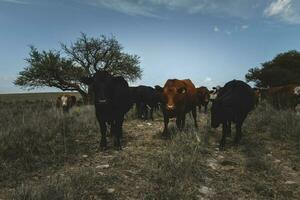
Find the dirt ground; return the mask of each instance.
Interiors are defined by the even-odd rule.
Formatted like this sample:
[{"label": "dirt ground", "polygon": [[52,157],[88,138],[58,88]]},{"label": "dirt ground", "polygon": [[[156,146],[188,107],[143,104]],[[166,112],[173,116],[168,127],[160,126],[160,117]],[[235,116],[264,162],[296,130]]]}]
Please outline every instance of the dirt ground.
[{"label": "dirt ground", "polygon": [[[198,183],[193,182],[189,183],[194,187],[197,183],[198,193],[192,199],[299,199],[300,195],[300,177],[299,152],[295,151],[294,146],[288,143],[271,140],[266,136],[257,137],[257,134],[249,135],[245,130],[245,136],[242,143],[239,147],[234,147],[231,143],[231,138],[228,139],[227,147],[225,151],[219,151],[218,144],[221,134],[221,129],[207,131],[207,115],[202,113],[198,115],[199,133],[199,145],[203,145],[205,150],[199,163],[204,170],[203,180]],[[79,144],[88,142],[93,150],[91,154],[80,154],[77,161],[73,163],[67,163],[60,169],[50,169],[30,174],[23,184],[28,185],[39,185],[50,180],[55,179],[60,180],[69,174],[87,170],[92,170],[95,176],[102,180],[101,186],[93,188],[93,191],[88,191],[84,199],[155,199],[162,198],[169,199],[168,195],[164,197],[152,195],[157,187],[168,187],[164,185],[159,186],[159,182],[154,182],[152,177],[157,175],[149,173],[152,157],[155,164],[155,158],[158,157],[172,145],[172,139],[166,140],[160,137],[163,127],[163,122],[161,116],[153,121],[144,121],[135,119],[125,121],[124,128],[123,151],[118,151],[114,150],[110,142],[111,138],[108,139],[108,150],[102,152],[98,150],[98,141],[78,141]],[[14,188],[6,187],[1,189],[0,195],[0,199],[7,199],[12,192],[14,192]],[[171,126],[174,126],[174,122],[171,122]],[[206,142],[202,141],[206,138]]]}]

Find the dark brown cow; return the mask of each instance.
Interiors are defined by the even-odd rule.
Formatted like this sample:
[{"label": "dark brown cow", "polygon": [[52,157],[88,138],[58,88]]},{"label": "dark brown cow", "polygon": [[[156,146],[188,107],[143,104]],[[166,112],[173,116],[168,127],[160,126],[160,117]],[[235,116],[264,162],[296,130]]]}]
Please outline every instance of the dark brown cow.
[{"label": "dark brown cow", "polygon": [[56,107],[58,108],[62,108],[63,110],[63,112],[68,112],[70,108],[74,106],[76,103],[76,97],[72,95],[67,94],[63,94],[65,95],[62,95],[58,97],[57,96]]},{"label": "dark brown cow", "polygon": [[204,110],[205,114],[207,112],[207,108],[210,98],[210,92],[206,87],[202,86],[202,87],[197,88],[197,94],[198,102],[199,112],[201,112],[201,106],[204,106]]},{"label": "dark brown cow", "polygon": [[183,80],[173,79],[169,79],[165,84],[163,89],[162,98],[162,109],[164,117],[164,127],[163,136],[168,136],[168,124],[170,118],[176,118],[176,123],[177,127],[181,130],[185,127],[185,117],[187,113],[191,111],[194,119],[195,126],[197,129],[197,124],[196,120],[197,116],[196,110],[197,102],[197,91],[193,83],[189,79]]},{"label": "dark brown cow", "polygon": [[292,84],[289,84],[289,85],[274,87],[270,88],[267,93],[267,97],[266,97],[271,103],[274,107],[278,109],[287,108],[295,109],[298,103],[299,105],[300,101],[300,86]]},{"label": "dark brown cow", "polygon": [[242,137],[242,125],[248,114],[254,107],[254,91],[249,85],[242,81],[236,80],[232,80],[224,85],[224,87],[220,89],[216,99],[213,101],[211,109],[211,127],[216,128],[222,123],[222,138],[220,142],[220,147],[219,145],[220,150],[224,149],[226,141],[227,136],[231,135],[231,124],[232,122],[236,124],[236,133],[234,141],[235,144],[238,145]]}]

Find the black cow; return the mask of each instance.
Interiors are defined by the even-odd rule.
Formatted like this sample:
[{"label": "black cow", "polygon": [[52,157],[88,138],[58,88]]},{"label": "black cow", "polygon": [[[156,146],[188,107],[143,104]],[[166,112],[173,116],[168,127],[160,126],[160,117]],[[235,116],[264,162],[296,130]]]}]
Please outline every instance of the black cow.
[{"label": "black cow", "polygon": [[133,98],[133,100],[136,105],[138,117],[142,119],[148,119],[148,113],[150,110],[150,117],[153,121],[153,112],[156,108],[157,110],[159,99],[159,95],[154,88],[153,88],[149,86],[144,86],[143,85],[136,87],[132,87],[130,88]]},{"label": "black cow", "polygon": [[211,110],[211,126],[216,129],[222,122],[223,130],[222,138],[220,142],[220,149],[223,149],[225,147],[226,137],[231,134],[231,122],[234,122],[236,125],[236,133],[234,143],[238,144],[242,136],[242,125],[248,114],[254,107],[255,101],[254,91],[252,89],[249,85],[242,81],[237,80],[233,80],[225,84],[225,85],[219,92],[216,98],[213,102]]},{"label": "black cow", "polygon": [[122,77],[115,77],[104,71],[97,71],[93,77],[88,77],[82,78],[82,82],[91,85],[94,91],[95,101],[96,116],[98,120],[100,126],[101,134],[101,139],[100,146],[102,150],[107,147],[106,134],[107,128],[107,124],[111,124],[111,132],[114,137],[114,146],[120,150],[121,146],[120,139],[122,135],[122,127],[124,119],[124,115],[129,111],[132,105],[130,93],[128,84],[126,80]]}]

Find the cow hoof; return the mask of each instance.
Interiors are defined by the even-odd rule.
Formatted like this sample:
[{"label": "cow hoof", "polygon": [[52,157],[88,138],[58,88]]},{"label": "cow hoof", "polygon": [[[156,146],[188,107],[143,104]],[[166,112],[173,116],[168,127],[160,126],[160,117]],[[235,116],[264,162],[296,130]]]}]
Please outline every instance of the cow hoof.
[{"label": "cow hoof", "polygon": [[239,142],[234,142],[234,146],[236,149],[239,145]]},{"label": "cow hoof", "polygon": [[115,150],[120,151],[122,150],[122,147],[120,146],[115,146]]},{"label": "cow hoof", "polygon": [[224,151],[225,150],[225,146],[223,145],[219,145],[219,151]]},{"label": "cow hoof", "polygon": [[161,136],[162,139],[170,139],[170,135],[167,133],[163,133]]},{"label": "cow hoof", "polygon": [[99,150],[102,151],[106,151],[107,149],[107,147],[102,147],[100,146]]}]

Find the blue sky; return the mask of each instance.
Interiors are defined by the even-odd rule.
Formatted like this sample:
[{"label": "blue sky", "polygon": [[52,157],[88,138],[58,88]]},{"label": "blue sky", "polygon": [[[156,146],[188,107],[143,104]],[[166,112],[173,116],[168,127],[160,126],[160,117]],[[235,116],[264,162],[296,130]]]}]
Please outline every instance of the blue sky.
[{"label": "blue sky", "polygon": [[[190,78],[197,86],[204,85],[211,87],[215,85],[222,85],[232,79],[243,79],[249,68],[260,66],[260,63],[270,60],[278,53],[293,49],[300,50],[300,0],[294,0],[141,0],[20,0],[0,0],[0,93],[25,92],[11,83],[26,65],[25,59],[28,55],[29,50],[28,45],[35,45],[39,50],[60,49],[59,41],[68,44],[80,36],[80,32],[86,33],[90,36],[96,37],[102,34],[115,36],[124,47],[125,52],[140,55],[143,71],[143,78],[132,84],[161,85],[169,78]],[[44,88],[32,91],[57,91],[50,88]]]}]

